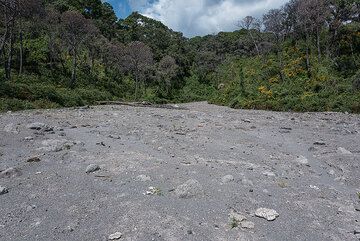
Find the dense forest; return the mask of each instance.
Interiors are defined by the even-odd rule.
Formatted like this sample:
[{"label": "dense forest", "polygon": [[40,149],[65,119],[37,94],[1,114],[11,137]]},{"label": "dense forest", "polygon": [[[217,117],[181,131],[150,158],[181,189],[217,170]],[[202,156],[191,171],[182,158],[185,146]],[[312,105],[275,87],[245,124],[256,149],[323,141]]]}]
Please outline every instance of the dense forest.
[{"label": "dense forest", "polygon": [[101,100],[145,101],[159,103],[199,101],[203,100],[236,108],[250,108],[286,111],[337,111],[360,112],[360,0],[292,0],[280,9],[272,9],[259,19],[251,16],[236,20],[239,30],[189,39],[159,22],[136,13],[125,19],[118,19],[111,5],[100,0],[0,0],[0,111],[34,108],[71,107],[92,104]]}]

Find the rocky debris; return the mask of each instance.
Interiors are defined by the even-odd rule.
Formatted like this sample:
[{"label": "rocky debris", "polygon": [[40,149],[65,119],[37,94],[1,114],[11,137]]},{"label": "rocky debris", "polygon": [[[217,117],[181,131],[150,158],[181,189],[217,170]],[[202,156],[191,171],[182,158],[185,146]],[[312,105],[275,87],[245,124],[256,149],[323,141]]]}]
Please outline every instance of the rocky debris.
[{"label": "rocky debris", "polygon": [[247,220],[247,218],[243,215],[242,215],[237,212],[233,210],[232,210],[229,215],[229,218],[232,220],[236,220],[237,222],[241,222],[245,220]]},{"label": "rocky debris", "polygon": [[325,146],[326,144],[326,143],[321,141],[317,141],[312,144],[320,146]]},{"label": "rocky debris", "polygon": [[352,152],[351,152],[346,149],[342,147],[339,147],[338,149],[338,153],[345,155],[352,155]]},{"label": "rocky debris", "polygon": [[292,128],[284,127],[280,127],[280,131],[279,132],[283,134],[287,134],[291,133]]},{"label": "rocky debris", "polygon": [[27,136],[29,137],[25,137],[24,140],[27,141],[31,141],[35,139],[31,136]]},{"label": "rocky debris", "polygon": [[247,220],[247,219],[244,215],[240,214],[237,212],[233,210],[232,210],[229,215],[230,223],[232,228],[239,227],[246,229],[253,229],[255,226],[256,225],[252,222]]},{"label": "rocky debris", "polygon": [[331,169],[327,172],[329,175],[335,175],[335,170]]},{"label": "rocky debris", "polygon": [[12,168],[9,168],[1,172],[0,173],[0,178],[11,178],[18,177],[22,175],[22,172],[18,169],[14,167],[10,167]]},{"label": "rocky debris", "polygon": [[245,229],[253,229],[255,228],[255,224],[253,222],[246,220],[241,222],[240,223],[241,227]]},{"label": "rocky debris", "polygon": [[246,186],[253,186],[254,185],[252,181],[246,178],[242,178],[241,183]]},{"label": "rocky debris", "polygon": [[309,162],[307,158],[303,156],[299,156],[296,160],[296,162],[298,162],[300,164],[307,165]]},{"label": "rocky debris", "polygon": [[228,183],[233,182],[234,181],[234,177],[231,175],[227,175],[223,177],[222,176],[221,182],[225,184]]},{"label": "rocky debris", "polygon": [[8,124],[4,127],[4,128],[3,130],[8,133],[12,133],[17,134],[19,133],[16,126],[12,123]]},{"label": "rocky debris", "polygon": [[46,127],[46,124],[39,122],[36,122],[29,124],[25,127],[32,130],[41,130],[41,129]]},{"label": "rocky debris", "polygon": [[152,180],[150,176],[144,175],[140,175],[135,178],[136,181],[147,182]]},{"label": "rocky debris", "polygon": [[86,171],[86,173],[92,173],[100,170],[100,166],[96,164],[89,164],[91,165],[87,166]]},{"label": "rocky debris", "polygon": [[161,196],[162,194],[162,192],[160,188],[154,187],[150,187],[147,189],[149,190],[142,194],[147,195],[156,195]]},{"label": "rocky debris", "polygon": [[277,175],[273,172],[269,171],[264,171],[262,174],[268,177],[274,177]]},{"label": "rocky debris", "polygon": [[112,139],[118,139],[118,140],[122,138],[118,135],[109,134],[111,135],[107,136]]},{"label": "rocky debris", "polygon": [[0,195],[1,195],[5,194],[9,192],[8,188],[1,186],[0,187]]},{"label": "rocky debris", "polygon": [[31,158],[30,158],[25,162],[32,163],[40,162],[42,160],[38,157],[33,157]]},{"label": "rocky debris", "polygon": [[45,140],[41,143],[43,147],[37,149],[41,151],[52,152],[58,152],[66,149],[70,149],[71,147],[75,145],[75,143],[65,139],[47,139],[49,140]]},{"label": "rocky debris", "polygon": [[198,181],[194,179],[191,179],[189,180],[183,184],[178,186],[175,190],[175,195],[179,198],[185,198],[183,199],[192,198],[198,196],[200,196],[204,194],[204,191],[202,186]]},{"label": "rocky debris", "polygon": [[110,234],[108,238],[108,240],[118,240],[122,237],[122,233],[120,232],[115,232],[117,233]]},{"label": "rocky debris", "polygon": [[266,219],[268,221],[274,221],[279,215],[275,210],[266,208],[260,208],[255,211],[255,216]]}]

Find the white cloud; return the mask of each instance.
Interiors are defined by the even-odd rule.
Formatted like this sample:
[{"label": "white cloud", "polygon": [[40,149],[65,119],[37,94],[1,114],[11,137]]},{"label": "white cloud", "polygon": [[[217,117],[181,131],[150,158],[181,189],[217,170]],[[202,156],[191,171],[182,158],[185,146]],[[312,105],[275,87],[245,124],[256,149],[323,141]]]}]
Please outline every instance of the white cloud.
[{"label": "white cloud", "polygon": [[248,15],[259,16],[270,9],[279,7],[287,2],[287,0],[158,0],[158,1],[146,7],[142,12],[146,16],[159,20],[174,30],[183,32],[187,36],[203,35],[215,33],[222,31],[232,31],[236,29],[236,24],[239,20]]}]

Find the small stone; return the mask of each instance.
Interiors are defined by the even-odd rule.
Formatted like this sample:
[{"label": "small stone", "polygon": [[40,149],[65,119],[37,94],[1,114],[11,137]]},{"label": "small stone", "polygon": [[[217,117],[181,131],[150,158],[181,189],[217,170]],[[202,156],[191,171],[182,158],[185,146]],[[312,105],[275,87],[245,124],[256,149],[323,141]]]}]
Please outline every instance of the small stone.
[{"label": "small stone", "polygon": [[113,135],[111,133],[108,137],[112,139],[121,139],[121,137],[117,135]]},{"label": "small stone", "polygon": [[193,234],[193,231],[191,230],[187,230],[187,234],[189,235]]},{"label": "small stone", "polygon": [[99,166],[95,164],[90,164],[86,169],[86,173],[92,173],[100,170],[100,166]]},{"label": "small stone", "polygon": [[6,125],[3,130],[6,132],[11,133],[18,134],[17,128],[13,123],[9,123],[11,124]]},{"label": "small stone", "polygon": [[317,148],[313,147],[310,147],[308,150],[309,152],[313,152],[317,151]]},{"label": "small stone", "polygon": [[309,163],[308,159],[307,158],[303,156],[300,156],[295,160],[299,163],[305,165]]},{"label": "small stone", "polygon": [[183,184],[178,186],[175,190],[175,195],[180,198],[186,198],[184,199],[191,198],[197,196],[203,195],[204,193],[202,185],[196,180],[195,179],[191,179],[189,180]]},{"label": "small stone", "polygon": [[118,240],[122,237],[122,233],[118,232],[117,232],[115,233],[114,233],[110,235],[109,234],[108,240]]},{"label": "small stone", "polygon": [[1,172],[0,173],[0,178],[11,178],[21,176],[22,174],[20,170],[16,168],[12,167],[13,168],[9,168]]},{"label": "small stone", "polygon": [[221,182],[224,183],[229,183],[234,181],[234,177],[231,175],[227,175],[223,177],[222,176]]},{"label": "small stone", "polygon": [[253,222],[245,220],[244,222],[243,220],[240,224],[242,228],[248,229],[252,229],[256,226],[255,225]]},{"label": "small stone", "polygon": [[264,171],[262,174],[268,177],[275,177],[276,175],[276,174],[270,171]]},{"label": "small stone", "polygon": [[339,147],[338,149],[338,153],[345,155],[352,155],[352,153],[346,149],[342,147]]},{"label": "small stone", "polygon": [[26,161],[29,163],[34,163],[39,162],[42,160],[38,157],[34,157],[30,158]]},{"label": "small stone", "polygon": [[321,141],[318,141],[313,143],[315,145],[323,146],[327,144],[326,143]]},{"label": "small stone", "polygon": [[328,171],[328,174],[331,175],[335,175],[335,170],[332,169]]},{"label": "small stone", "polygon": [[31,141],[35,139],[31,136],[27,136],[29,137],[25,137],[24,140],[27,141]]},{"label": "small stone", "polygon": [[34,123],[29,124],[26,126],[28,129],[35,130],[40,130],[45,127],[46,127],[46,124],[38,122],[34,122]]},{"label": "small stone", "polygon": [[252,181],[246,178],[243,178],[241,181],[243,185],[249,186],[253,186],[254,185]]},{"label": "small stone", "polygon": [[0,186],[0,195],[2,195],[8,193],[9,191],[6,187]]},{"label": "small stone", "polygon": [[137,181],[146,182],[151,181],[151,177],[146,175],[141,175],[137,176],[135,180]]},{"label": "small stone", "polygon": [[256,210],[255,215],[255,216],[266,219],[266,220],[270,221],[274,221],[279,215],[275,210],[266,208],[260,208]]},{"label": "small stone", "polygon": [[64,139],[49,139],[42,141],[42,143],[43,147],[38,149],[38,150],[50,152],[60,152],[60,151],[69,149],[76,144],[68,140]]},{"label": "small stone", "polygon": [[232,210],[229,215],[230,220],[234,220],[238,222],[241,222],[246,220],[246,217],[245,216],[238,213],[236,211]]}]

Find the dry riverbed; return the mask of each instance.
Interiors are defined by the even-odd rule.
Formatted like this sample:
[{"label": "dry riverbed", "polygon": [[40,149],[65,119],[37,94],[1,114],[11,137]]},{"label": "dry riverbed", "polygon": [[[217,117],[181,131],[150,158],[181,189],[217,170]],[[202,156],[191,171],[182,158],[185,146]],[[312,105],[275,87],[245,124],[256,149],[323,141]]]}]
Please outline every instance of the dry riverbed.
[{"label": "dry riverbed", "polygon": [[101,106],[88,108],[28,111],[0,114],[0,240],[48,241],[119,240],[145,241],[152,240],[196,241],[239,240],[360,240],[360,116],[340,113],[285,113],[243,110],[237,110],[200,103],[184,104],[185,110],[122,106]]}]

